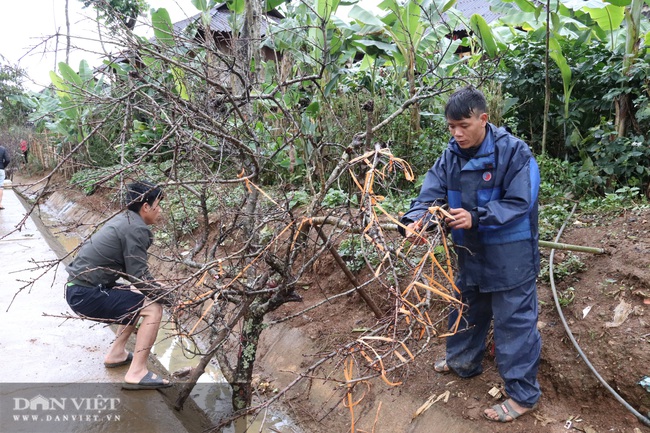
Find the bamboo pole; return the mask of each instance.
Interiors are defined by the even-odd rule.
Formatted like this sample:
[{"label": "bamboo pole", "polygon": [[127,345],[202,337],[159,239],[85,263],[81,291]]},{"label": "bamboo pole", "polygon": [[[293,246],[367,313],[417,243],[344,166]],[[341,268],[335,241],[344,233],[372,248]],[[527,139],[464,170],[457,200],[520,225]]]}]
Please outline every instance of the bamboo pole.
[{"label": "bamboo pole", "polygon": [[561,243],[539,240],[539,246],[542,247],[563,250],[568,250],[577,252],[581,252],[597,254],[604,254],[606,249],[600,248],[583,246]]}]

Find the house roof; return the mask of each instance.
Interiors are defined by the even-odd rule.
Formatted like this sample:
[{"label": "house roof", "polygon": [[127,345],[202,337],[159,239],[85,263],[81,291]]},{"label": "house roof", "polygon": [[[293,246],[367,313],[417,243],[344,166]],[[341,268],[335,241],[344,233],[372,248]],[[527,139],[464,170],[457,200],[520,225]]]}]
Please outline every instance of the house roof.
[{"label": "house roof", "polygon": [[488,24],[496,20],[504,14],[492,11],[490,2],[483,0],[457,0],[454,6],[454,8],[461,12],[464,16],[468,18],[475,14],[477,14],[483,17]]},{"label": "house roof", "polygon": [[[232,12],[227,7],[225,2],[219,3],[208,12],[211,16],[210,27],[211,31],[217,33],[231,33],[232,29],[229,23],[229,18]],[[173,28],[172,32],[176,35],[182,35],[189,26],[201,21],[201,13],[199,13],[172,24]],[[261,27],[260,31],[262,36],[266,35],[270,22],[278,23],[284,16],[274,9],[265,13],[261,22]],[[128,62],[126,53],[119,53],[110,60],[117,63]],[[103,65],[96,69],[98,71],[104,71],[109,66]],[[154,35],[148,40],[152,42],[157,39]]]},{"label": "house roof", "polygon": [[[232,29],[229,22],[229,18],[232,12],[227,7],[226,3],[219,3],[209,11],[211,17],[210,24],[210,28],[213,32],[222,33],[231,33]],[[262,16],[267,19],[261,20],[261,35],[265,35],[269,25],[269,21],[279,22],[284,16],[274,9],[267,12]],[[201,12],[193,16],[177,22],[173,24],[174,30],[177,34],[181,33],[189,26],[200,21],[201,17]]]}]

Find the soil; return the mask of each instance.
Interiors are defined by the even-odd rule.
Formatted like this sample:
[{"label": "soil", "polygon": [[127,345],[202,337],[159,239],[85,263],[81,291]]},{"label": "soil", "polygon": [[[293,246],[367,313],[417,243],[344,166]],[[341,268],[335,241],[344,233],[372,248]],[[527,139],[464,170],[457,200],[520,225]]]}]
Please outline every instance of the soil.
[{"label": "soil", "polygon": [[[433,362],[444,354],[444,340],[438,340],[427,354],[417,359],[390,379],[404,382],[399,386],[389,386],[378,378],[363,383],[364,392],[355,392],[355,398],[361,401],[354,407],[355,431],[394,432],[503,432],[556,433],[569,431],[642,433],[650,431],[601,384],[580,356],[568,337],[556,308],[550,284],[541,276],[538,283],[540,305],[539,326],[544,341],[539,376],[543,395],[537,410],[511,423],[501,424],[484,420],[481,416],[483,409],[499,401],[487,393],[492,387],[503,388],[492,357],[488,355],[484,362],[484,373],[469,380],[433,372]],[[576,215],[560,240],[565,243],[603,248],[606,254],[596,254],[555,251],[556,288],[562,302],[562,311],[572,333],[598,374],[632,407],[643,415],[650,416],[650,393],[638,384],[650,371],[650,207],[596,216]],[[358,337],[354,330],[375,324],[374,316],[356,293],[264,331],[258,355],[257,373],[264,388],[258,388],[261,397],[272,396],[272,389],[282,389],[308,366],[333,349]],[[315,380],[293,388],[282,400],[292,416],[306,432],[351,432],[351,411],[342,404],[344,389],[339,382]],[[350,283],[333,260],[328,258],[321,261],[301,292],[305,302],[287,304],[276,311],[271,319],[280,319],[300,311],[312,302],[349,289]],[[96,195],[87,197],[67,189],[71,200],[89,209],[105,209],[105,200]],[[448,395],[412,421],[414,412],[432,396]],[[377,287],[367,287],[371,296],[381,301],[387,298]],[[626,305],[627,316],[616,324],[616,311]],[[547,267],[550,250],[543,247],[542,254]],[[564,275],[566,268],[575,269],[577,264],[583,263],[579,270]],[[338,365],[338,378],[342,378],[343,365]],[[357,279],[363,281],[363,272]]]},{"label": "soil", "polygon": [[[404,383],[398,387],[389,387],[380,380],[374,381],[355,411],[357,431],[469,432],[569,432],[650,432],[639,420],[602,385],[580,356],[568,337],[556,308],[548,278],[539,277],[538,284],[540,309],[539,326],[544,341],[539,376],[543,395],[537,410],[511,423],[502,424],[484,420],[481,415],[484,409],[499,402],[487,392],[494,387],[504,389],[493,358],[486,355],[483,374],[470,380],[434,373],[433,362],[444,355],[444,341],[440,340],[429,353],[415,361],[399,378]],[[650,208],[595,216],[575,216],[559,241],[569,244],[603,248],[606,254],[580,253],[556,250],[554,254],[555,282],[565,319],[579,346],[598,374],[633,408],[644,416],[650,416],[650,393],[637,383],[650,374]],[[373,325],[374,319],[368,308],[356,294],[345,302],[332,303],[315,313],[307,313],[284,328],[266,333],[267,345],[261,356],[261,371],[279,387],[295,377],[290,358],[303,357],[302,365],[308,365],[322,354],[354,336],[350,329]],[[351,412],[341,404],[342,392],[331,383],[322,386],[312,382],[309,388],[295,391],[287,403],[309,431],[337,432],[350,431]],[[318,274],[313,276],[310,290],[304,293],[306,304],[321,291],[333,294],[348,289],[350,284],[335,263],[326,260],[318,265]],[[433,395],[438,396],[449,390],[448,400],[434,403],[435,410],[442,413],[416,425],[411,419],[416,410]],[[627,305],[627,318],[614,326],[616,309]],[[300,305],[288,305],[276,315],[282,317],[299,310]],[[542,248],[543,264],[548,272],[549,249]],[[315,398],[322,404],[310,404],[307,400]],[[457,420],[450,424],[442,425],[450,419]],[[382,293],[372,293],[378,300]]]}]

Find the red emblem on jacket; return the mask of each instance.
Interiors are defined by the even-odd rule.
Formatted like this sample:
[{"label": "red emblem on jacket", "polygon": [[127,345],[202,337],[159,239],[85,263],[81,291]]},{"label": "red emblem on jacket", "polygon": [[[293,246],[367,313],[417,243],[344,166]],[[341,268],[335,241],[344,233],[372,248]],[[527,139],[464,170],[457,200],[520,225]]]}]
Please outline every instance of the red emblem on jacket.
[{"label": "red emblem on jacket", "polygon": [[491,180],[492,178],[492,173],[488,171],[485,171],[482,176],[483,180],[487,182]]}]

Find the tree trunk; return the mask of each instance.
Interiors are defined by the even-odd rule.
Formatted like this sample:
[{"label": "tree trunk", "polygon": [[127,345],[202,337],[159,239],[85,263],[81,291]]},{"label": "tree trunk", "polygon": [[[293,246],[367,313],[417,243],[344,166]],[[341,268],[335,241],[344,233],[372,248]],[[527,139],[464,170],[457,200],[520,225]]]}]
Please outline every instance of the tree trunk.
[{"label": "tree trunk", "polygon": [[615,106],[616,120],[615,119],[616,130],[619,137],[624,137],[627,133],[631,121],[632,107],[631,94],[622,94],[616,98],[615,102]]},{"label": "tree trunk", "polygon": [[549,66],[550,58],[549,54],[550,24],[550,0],[547,0],[546,9],[546,37],[545,44],[546,42],[545,57],[545,95],[543,119],[543,127],[541,145],[541,153],[546,155],[546,147],[548,123],[550,103],[550,89]]},{"label": "tree trunk", "polygon": [[259,78],[261,69],[261,49],[260,51],[261,35],[262,3],[260,0],[246,1],[246,12],[244,26],[242,30],[242,38],[245,42],[246,52],[246,58],[247,62],[243,66],[248,76],[248,80],[249,84],[256,84]]},{"label": "tree trunk", "polygon": [[233,407],[235,411],[242,410],[250,406],[253,395],[253,389],[251,383],[258,344],[260,335],[263,329],[263,314],[259,315],[255,308],[250,308],[244,316],[243,327],[241,338],[241,344],[234,379],[231,384],[233,393],[232,400]]},{"label": "tree trunk", "polygon": [[[412,59],[409,59],[408,79],[409,83],[409,94],[412,99],[417,91],[417,87],[415,83],[415,54],[413,48],[408,52]],[[416,133],[420,131],[420,103],[416,103],[411,106],[411,132]]]},{"label": "tree trunk", "polygon": [[[625,54],[623,61],[623,74],[627,75],[630,69],[638,55],[640,34],[639,29],[643,0],[632,0],[631,4],[625,10],[626,35]],[[632,122],[633,112],[633,106],[630,94],[622,94],[617,98],[615,103],[616,113],[615,123],[617,132],[619,137],[625,136]]]},{"label": "tree trunk", "polygon": [[69,57],[71,41],[70,30],[69,9],[69,0],[65,0],[65,9],[66,31],[66,61],[65,59],[66,64],[69,64]]}]

